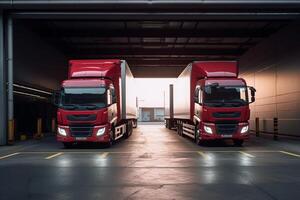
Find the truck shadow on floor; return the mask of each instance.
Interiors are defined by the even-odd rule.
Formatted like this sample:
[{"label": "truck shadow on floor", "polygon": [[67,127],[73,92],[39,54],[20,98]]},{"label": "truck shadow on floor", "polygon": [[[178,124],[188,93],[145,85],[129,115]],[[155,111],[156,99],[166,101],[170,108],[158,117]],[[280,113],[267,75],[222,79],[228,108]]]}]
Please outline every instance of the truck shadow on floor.
[{"label": "truck shadow on floor", "polygon": [[[228,140],[213,140],[211,141],[206,141],[200,142],[199,147],[243,147],[247,145],[247,143],[245,143],[242,145],[236,145],[232,142],[234,141]],[[185,139],[190,140],[191,142],[195,142],[190,138],[185,137]]]},{"label": "truck shadow on floor", "polygon": [[218,140],[216,141],[206,141],[199,144],[200,147],[242,147],[245,145],[235,145],[232,141]]},{"label": "truck shadow on floor", "polygon": [[85,142],[75,143],[70,146],[66,147],[65,148],[62,144],[61,148],[64,149],[108,149],[116,147],[122,143],[123,141],[124,143],[123,139],[122,139],[115,141],[113,145],[111,146],[107,145],[109,144],[101,143],[95,143]]}]

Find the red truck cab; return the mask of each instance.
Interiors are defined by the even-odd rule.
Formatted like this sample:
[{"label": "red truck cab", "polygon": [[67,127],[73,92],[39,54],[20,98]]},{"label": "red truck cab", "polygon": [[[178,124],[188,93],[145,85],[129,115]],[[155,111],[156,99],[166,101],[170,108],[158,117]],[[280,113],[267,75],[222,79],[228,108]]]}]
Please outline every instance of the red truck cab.
[{"label": "red truck cab", "polygon": [[168,128],[172,128],[172,126],[176,126],[177,130],[180,135],[186,135],[193,138],[196,143],[209,140],[229,139],[233,140],[236,145],[242,145],[243,141],[249,138],[249,125],[248,121],[250,117],[249,103],[255,102],[255,89],[252,87],[248,87],[244,79],[238,77],[238,69],[237,62],[233,61],[200,61],[191,63],[182,73],[178,78],[174,86],[173,108],[174,112],[172,114],[173,118],[166,118]]},{"label": "red truck cab", "polygon": [[133,125],[136,121],[135,102],[127,102],[126,93],[128,89],[125,85],[127,79],[133,79],[130,69],[125,61],[117,60],[71,60],[69,63],[69,74],[68,79],[62,82],[57,103],[58,107],[57,116],[58,127],[57,140],[63,143],[66,147],[70,147],[72,144],[82,142],[106,143],[110,146],[113,142],[123,136],[128,137],[132,132]]}]

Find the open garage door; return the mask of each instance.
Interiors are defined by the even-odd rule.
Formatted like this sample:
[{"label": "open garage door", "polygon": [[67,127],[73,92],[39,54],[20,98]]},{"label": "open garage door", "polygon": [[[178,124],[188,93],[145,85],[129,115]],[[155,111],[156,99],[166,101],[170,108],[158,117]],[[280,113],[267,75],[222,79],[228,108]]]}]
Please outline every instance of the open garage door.
[{"label": "open garage door", "polygon": [[[217,3],[210,1],[200,3],[195,1],[187,2],[163,2],[159,1],[123,2],[116,4],[104,2],[91,4],[81,2],[81,9],[72,10],[70,1],[61,1],[44,3],[35,1],[29,1],[23,2],[13,1],[12,5],[2,0],[0,7],[6,11],[2,13],[2,26],[5,31],[2,36],[2,68],[3,73],[2,84],[2,107],[3,113],[2,126],[6,128],[7,110],[9,115],[8,120],[12,120],[17,116],[22,116],[17,123],[23,122],[24,115],[15,113],[26,113],[25,108],[27,104],[22,105],[23,98],[28,98],[22,88],[18,88],[14,84],[49,92],[59,89],[59,84],[67,74],[67,60],[72,59],[124,59],[130,64],[134,77],[177,77],[188,63],[197,60],[241,60],[241,72],[252,70],[252,66],[244,63],[249,52],[253,52],[255,48],[279,32],[286,29],[298,20],[299,12],[299,4],[294,1],[280,1],[272,2],[264,1],[253,3],[251,1],[235,2],[226,1]],[[44,98],[49,102],[50,95],[31,93],[43,98],[31,97],[32,101],[39,102]],[[5,143],[7,131],[3,131],[2,143]],[[113,7],[117,5],[120,7],[118,13]],[[13,96],[17,96],[21,100],[13,101]],[[4,92],[6,87],[8,81],[8,93]],[[7,10],[13,5],[16,10]],[[17,110],[13,112],[13,103]],[[5,104],[9,98],[7,109]],[[250,80],[255,81],[249,74]],[[259,62],[252,65],[259,66]],[[6,59],[3,57],[6,51]],[[76,5],[77,1],[71,3]],[[30,9],[34,5],[34,10]]]}]

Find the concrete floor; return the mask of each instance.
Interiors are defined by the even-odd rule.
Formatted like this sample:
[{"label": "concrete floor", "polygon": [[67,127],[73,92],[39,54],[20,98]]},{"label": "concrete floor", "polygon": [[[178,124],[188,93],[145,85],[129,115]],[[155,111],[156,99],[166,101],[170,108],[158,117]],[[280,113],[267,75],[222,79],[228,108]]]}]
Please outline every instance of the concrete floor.
[{"label": "concrete floor", "polygon": [[170,131],[159,125],[140,125],[129,139],[120,141],[110,149],[93,147],[89,148],[82,146],[72,149],[65,149],[51,137],[38,142],[32,141],[25,142],[9,147],[0,147],[0,199],[34,199],[38,200],[47,199],[147,199],[254,199],[298,199],[300,195],[300,152],[299,141],[292,141],[282,140],[275,142],[268,138],[253,138],[242,147],[235,147],[228,143],[222,143],[206,146],[197,146],[190,139],[179,137],[175,131]]}]

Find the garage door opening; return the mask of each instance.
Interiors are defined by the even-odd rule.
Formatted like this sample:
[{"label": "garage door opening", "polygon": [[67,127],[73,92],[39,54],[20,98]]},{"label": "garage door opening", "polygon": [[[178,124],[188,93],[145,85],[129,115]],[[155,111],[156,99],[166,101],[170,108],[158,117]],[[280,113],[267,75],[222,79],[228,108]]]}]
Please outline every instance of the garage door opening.
[{"label": "garage door opening", "polygon": [[[245,54],[277,33],[285,29],[294,22],[294,18],[279,15],[273,18],[265,18],[259,15],[255,17],[251,15],[238,16],[214,16],[202,18],[175,17],[173,16],[168,19],[164,16],[156,16],[152,21],[147,17],[136,18],[131,15],[122,18],[118,15],[112,18],[96,18],[91,17],[83,18],[65,15],[60,17],[51,15],[40,18],[20,13],[13,15],[13,62],[14,83],[50,92],[60,89],[60,83],[67,77],[68,65],[68,60],[75,59],[123,59],[127,61],[135,78],[176,78],[190,62],[205,60],[240,60]],[[15,120],[18,127],[15,134],[19,135],[24,132],[35,132],[33,127],[37,126],[36,118],[43,115],[43,131],[49,132],[52,119],[55,115],[55,109],[50,105],[51,97],[46,95],[40,95],[46,98],[29,97],[15,90]],[[141,110],[141,120],[160,121],[162,117],[162,111],[159,104],[150,109],[146,108]],[[28,109],[36,112],[34,119],[28,121],[23,113],[29,113]],[[243,65],[241,69],[241,74],[252,67]],[[28,130],[23,128],[25,123],[27,127],[32,127]],[[144,97],[139,101],[142,106]],[[44,112],[51,113],[44,116]]]},{"label": "garage door opening", "polygon": [[137,91],[138,111],[139,112],[138,119],[139,122],[155,122],[158,124],[162,124],[164,121],[167,94],[167,89],[169,85],[174,83],[175,78],[136,78]]}]

